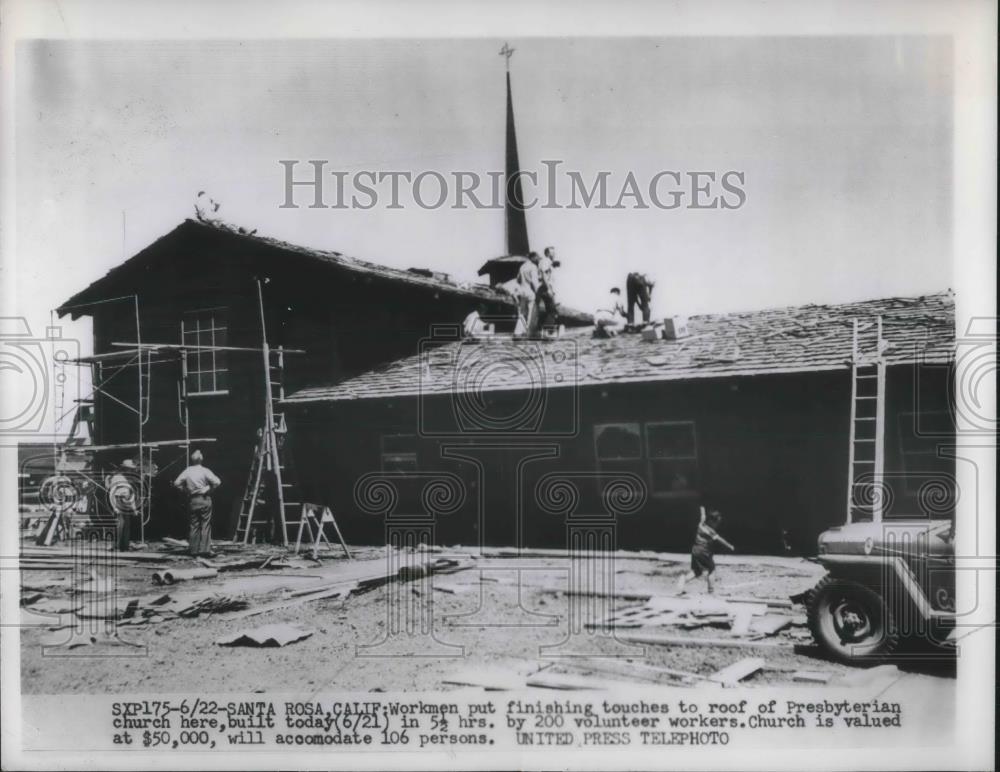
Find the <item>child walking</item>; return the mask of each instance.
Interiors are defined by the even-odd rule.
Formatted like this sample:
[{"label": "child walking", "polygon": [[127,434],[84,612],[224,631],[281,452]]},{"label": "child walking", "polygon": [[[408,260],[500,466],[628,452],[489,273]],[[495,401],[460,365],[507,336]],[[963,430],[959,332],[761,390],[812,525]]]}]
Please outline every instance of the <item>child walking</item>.
[{"label": "child walking", "polygon": [[706,515],[704,506],[700,513],[700,519],[691,551],[691,570],[679,578],[677,590],[679,595],[683,593],[686,583],[691,580],[699,577],[704,573],[706,578],[708,593],[714,593],[712,576],[715,570],[714,555],[714,543],[718,542],[730,550],[735,550],[734,546],[717,533],[717,529],[722,519],[721,513],[714,509]]}]

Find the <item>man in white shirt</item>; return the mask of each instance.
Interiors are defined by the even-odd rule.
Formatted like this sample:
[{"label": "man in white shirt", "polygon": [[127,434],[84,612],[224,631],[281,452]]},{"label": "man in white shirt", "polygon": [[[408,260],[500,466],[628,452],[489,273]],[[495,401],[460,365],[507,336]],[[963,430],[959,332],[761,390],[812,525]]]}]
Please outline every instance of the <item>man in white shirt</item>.
[{"label": "man in white shirt", "polygon": [[516,289],[516,296],[519,314],[518,322],[515,331],[515,335],[525,335],[532,337],[537,333],[537,305],[536,300],[541,283],[541,276],[539,268],[540,259],[537,253],[531,252],[528,259],[522,263],[518,273]]},{"label": "man in white shirt", "polygon": [[491,334],[492,330],[492,325],[487,323],[483,320],[482,315],[486,310],[484,305],[480,304],[478,307],[467,315],[463,323],[463,337],[467,339],[474,339]]},{"label": "man in white shirt", "polygon": [[614,337],[624,329],[626,321],[626,312],[621,300],[621,290],[617,287],[612,287],[605,305],[594,312],[593,319],[595,328],[599,335],[603,334],[609,337]]},{"label": "man in white shirt", "polygon": [[189,543],[189,553],[194,556],[214,556],[211,547],[211,528],[212,506],[211,491],[221,485],[221,481],[209,468],[202,466],[203,456],[199,450],[195,450],[190,456],[191,464],[174,480],[174,487],[180,490],[187,498],[187,508],[190,520]]},{"label": "man in white shirt", "polygon": [[545,248],[543,256],[539,259],[538,266],[540,278],[540,284],[535,299],[544,305],[544,315],[540,315],[540,324],[547,327],[554,326],[558,321],[556,308],[555,291],[553,281],[553,269],[559,265],[555,257],[555,248],[550,246]]}]

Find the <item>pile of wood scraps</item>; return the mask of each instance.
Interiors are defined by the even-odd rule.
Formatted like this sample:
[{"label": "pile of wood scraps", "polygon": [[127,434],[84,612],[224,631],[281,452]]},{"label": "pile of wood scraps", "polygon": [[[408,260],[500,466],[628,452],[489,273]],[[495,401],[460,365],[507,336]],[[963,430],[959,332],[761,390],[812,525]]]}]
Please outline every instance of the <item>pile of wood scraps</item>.
[{"label": "pile of wood scraps", "polygon": [[[615,599],[642,600],[641,604],[618,610],[604,618],[585,624],[589,629],[613,632],[619,640],[641,643],[672,645],[761,646],[792,645],[809,637],[805,615],[792,612],[792,602],[781,599],[727,598],[716,596],[642,596],[634,594],[615,594]],[[723,638],[681,634],[705,628],[714,628],[728,632],[728,636]]]},{"label": "pile of wood scraps", "polygon": [[169,553],[136,551],[124,552],[97,552],[87,549],[74,551],[66,547],[42,547],[22,546],[18,560],[19,570],[71,570],[85,563],[102,562],[113,562],[120,566],[138,566],[172,561],[172,557]]},{"label": "pile of wood scraps", "polygon": [[714,672],[705,674],[650,664],[631,658],[567,657],[555,662],[526,670],[522,663],[512,663],[504,667],[464,668],[443,677],[440,684],[447,686],[478,687],[488,691],[520,690],[530,688],[566,691],[589,690],[616,690],[627,684],[634,686],[659,686],[709,688],[737,687],[742,682],[767,668],[765,660],[759,657],[746,657]]}]

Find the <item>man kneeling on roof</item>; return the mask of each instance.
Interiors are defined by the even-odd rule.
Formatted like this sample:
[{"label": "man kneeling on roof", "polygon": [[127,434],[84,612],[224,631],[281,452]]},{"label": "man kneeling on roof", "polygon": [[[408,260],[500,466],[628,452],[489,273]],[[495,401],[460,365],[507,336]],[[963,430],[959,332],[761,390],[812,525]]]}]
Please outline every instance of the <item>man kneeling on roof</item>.
[{"label": "man kneeling on roof", "polygon": [[595,329],[595,334],[600,337],[614,337],[624,329],[626,320],[626,313],[621,300],[621,291],[617,286],[610,289],[608,298],[603,306],[595,311],[593,318]]},{"label": "man kneeling on roof", "polygon": [[487,312],[485,304],[479,304],[476,309],[469,313],[464,319],[462,332],[463,338],[474,340],[483,337],[493,334],[493,324],[483,321],[483,314]]}]

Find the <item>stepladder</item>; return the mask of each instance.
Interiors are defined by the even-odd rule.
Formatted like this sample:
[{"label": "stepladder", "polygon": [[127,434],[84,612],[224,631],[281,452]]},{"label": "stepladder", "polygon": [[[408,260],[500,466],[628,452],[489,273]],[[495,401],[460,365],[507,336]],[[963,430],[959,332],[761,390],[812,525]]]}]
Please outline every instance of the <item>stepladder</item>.
[{"label": "stepladder", "polygon": [[298,490],[290,450],[287,446],[287,431],[283,415],[275,414],[276,421],[270,429],[266,426],[259,431],[247,483],[240,507],[234,541],[246,544],[262,538],[287,547],[300,524],[301,502],[296,500]]},{"label": "stepladder", "polygon": [[319,550],[324,543],[331,550],[333,546],[325,534],[326,526],[331,526],[347,558],[352,560],[352,556],[332,512],[329,507],[313,504],[303,503],[301,511],[294,553],[298,554],[305,538],[311,543],[313,560],[318,559]]},{"label": "stepladder", "polygon": [[851,367],[851,400],[846,523],[864,521],[881,522],[887,499],[884,482],[886,362],[884,356],[888,344],[883,335],[883,322],[880,316],[870,321],[853,320]]}]

